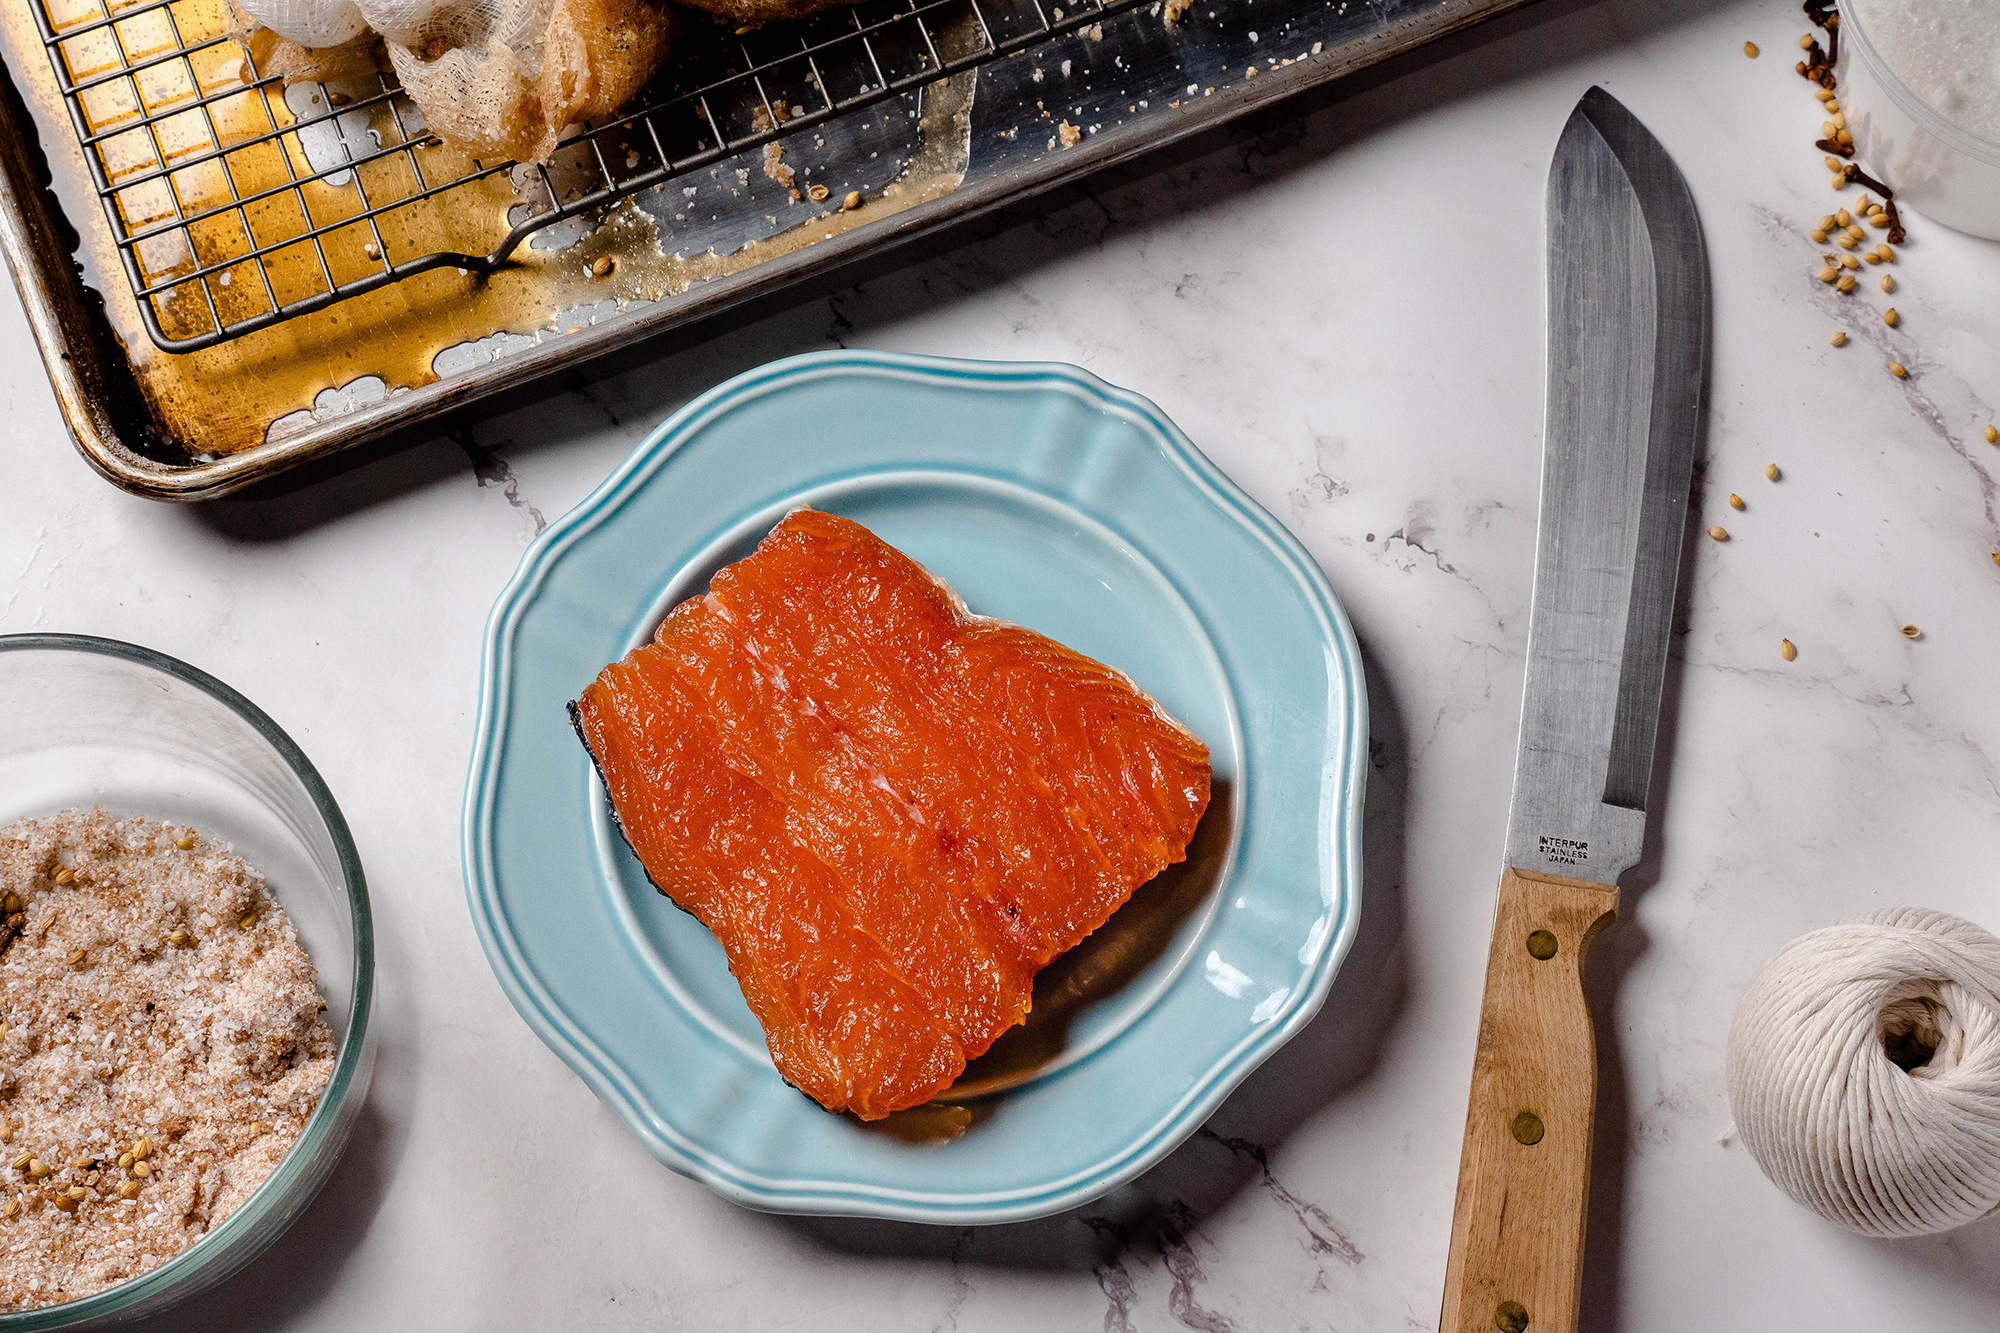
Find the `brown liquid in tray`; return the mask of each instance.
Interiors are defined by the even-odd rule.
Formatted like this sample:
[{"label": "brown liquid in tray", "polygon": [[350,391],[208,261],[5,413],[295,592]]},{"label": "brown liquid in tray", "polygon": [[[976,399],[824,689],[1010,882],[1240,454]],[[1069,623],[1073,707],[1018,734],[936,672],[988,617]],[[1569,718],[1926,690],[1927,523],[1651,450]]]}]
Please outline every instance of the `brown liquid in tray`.
[{"label": "brown liquid in tray", "polygon": [[[797,224],[725,254],[664,252],[654,217],[627,198],[566,249],[520,244],[507,265],[489,274],[440,267],[227,342],[185,354],[161,351],[147,333],[85,155],[97,153],[126,235],[162,229],[133,248],[143,281],[149,285],[307,234],[309,208],[326,263],[308,240],[244,261],[156,297],[157,318],[168,339],[191,337],[268,310],[382,268],[433,252],[488,254],[542,190],[505,169],[367,219],[362,194],[378,206],[417,189],[412,158],[432,185],[477,169],[465,155],[433,142],[320,179],[343,132],[323,126],[310,154],[282,88],[243,85],[244,49],[230,36],[223,0],[182,0],[56,44],[73,83],[183,49],[189,53],[83,91],[76,99],[88,134],[106,136],[86,149],[75,132],[29,5],[41,4],[56,34],[104,16],[98,0],[26,0],[0,7],[0,35],[9,71],[35,116],[62,210],[83,238],[77,256],[120,341],[157,432],[193,457],[228,455],[264,442],[273,422],[311,408],[321,393],[375,375],[390,392],[432,383],[439,352],[500,333],[568,333],[604,302],[655,302],[952,191],[963,176],[970,74],[931,85],[915,151],[903,176],[856,212],[839,212],[840,196],[796,210]],[[357,154],[422,138],[408,103],[381,100],[345,116],[345,139]],[[181,227],[178,220],[232,201],[243,205]]]}]

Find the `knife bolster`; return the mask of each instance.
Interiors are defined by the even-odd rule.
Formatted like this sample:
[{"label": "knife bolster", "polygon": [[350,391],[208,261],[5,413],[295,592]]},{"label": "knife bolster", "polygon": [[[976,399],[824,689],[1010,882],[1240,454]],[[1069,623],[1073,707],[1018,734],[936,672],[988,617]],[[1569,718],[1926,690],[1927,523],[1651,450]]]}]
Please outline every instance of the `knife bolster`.
[{"label": "knife bolster", "polygon": [[1576,1327],[1596,1095],[1595,1033],[1582,989],[1582,965],[1589,942],[1616,917],[1618,888],[1508,868],[1502,876],[1486,979],[1455,1207],[1440,1333],[1568,1333]]}]

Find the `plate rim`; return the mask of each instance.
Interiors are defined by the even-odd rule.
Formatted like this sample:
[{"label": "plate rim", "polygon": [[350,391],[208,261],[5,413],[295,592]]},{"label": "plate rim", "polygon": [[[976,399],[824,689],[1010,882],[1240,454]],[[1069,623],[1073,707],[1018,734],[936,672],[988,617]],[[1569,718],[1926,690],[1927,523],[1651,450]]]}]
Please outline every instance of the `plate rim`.
[{"label": "plate rim", "polygon": [[[863,1216],[941,1224],[996,1223],[1042,1216],[1091,1200],[1140,1174],[1176,1148],[1263,1062],[1318,1013],[1357,932],[1361,902],[1361,815],[1365,799],[1368,705],[1358,640],[1324,573],[1297,537],[1232,481],[1151,401],[1066,363],[981,361],[849,348],[788,357],[745,371],[695,397],[664,419],[589,493],[530,543],[488,614],[482,633],[480,698],[466,778],[461,825],[462,877],[476,936],[504,993],[531,1030],[605,1102],[657,1160],[739,1204],[773,1212]],[[1326,777],[1343,783],[1345,799],[1316,837],[1334,839],[1341,894],[1330,926],[1276,1021],[1252,1028],[1167,1106],[1146,1130],[1060,1180],[985,1192],[922,1190],[867,1182],[765,1177],[667,1124],[621,1066],[554,997],[521,952],[494,873],[491,836],[492,799],[507,731],[504,708],[514,670],[514,631],[555,561],[612,515],[712,421],[740,400],[763,396],[785,383],[851,374],[1004,391],[1042,387],[1068,393],[1129,422],[1154,439],[1202,497],[1264,544],[1311,604],[1324,626],[1323,641],[1349,687],[1339,714],[1346,752],[1328,758]]]}]

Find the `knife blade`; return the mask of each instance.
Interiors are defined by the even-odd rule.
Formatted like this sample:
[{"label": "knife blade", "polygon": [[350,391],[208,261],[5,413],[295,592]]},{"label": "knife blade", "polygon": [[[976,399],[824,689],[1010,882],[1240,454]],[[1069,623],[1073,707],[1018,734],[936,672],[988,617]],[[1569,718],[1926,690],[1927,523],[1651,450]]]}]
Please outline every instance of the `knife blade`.
[{"label": "knife blade", "polygon": [[1689,188],[1664,149],[1630,112],[1601,88],[1591,88],[1572,111],[1555,151],[1547,189],[1548,377],[1540,519],[1519,749],[1454,1215],[1441,1333],[1575,1329],[1597,1080],[1595,1038],[1580,984],[1588,942],[1616,916],[1619,875],[1639,860],[1681,549],[1701,416],[1710,309],[1705,247]]}]

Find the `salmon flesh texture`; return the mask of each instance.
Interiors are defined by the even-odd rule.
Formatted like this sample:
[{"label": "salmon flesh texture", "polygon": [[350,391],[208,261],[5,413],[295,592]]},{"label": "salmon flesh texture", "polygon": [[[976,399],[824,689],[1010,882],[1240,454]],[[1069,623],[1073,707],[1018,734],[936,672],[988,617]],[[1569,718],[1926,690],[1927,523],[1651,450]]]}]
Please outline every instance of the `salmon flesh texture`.
[{"label": "salmon flesh texture", "polygon": [[828,1109],[871,1119],[929,1100],[1028,1011],[1035,973],[1104,923],[1135,889],[1183,857],[1211,794],[1208,749],[1121,673],[1024,627],[971,614],[947,585],[861,525],[823,512],[799,509],[783,520],[749,557],[718,572],[709,593],[680,603],[649,642],[603,670],[570,711],[606,785],[621,829],[655,886],[715,933],[784,1078]]}]

